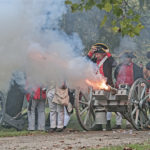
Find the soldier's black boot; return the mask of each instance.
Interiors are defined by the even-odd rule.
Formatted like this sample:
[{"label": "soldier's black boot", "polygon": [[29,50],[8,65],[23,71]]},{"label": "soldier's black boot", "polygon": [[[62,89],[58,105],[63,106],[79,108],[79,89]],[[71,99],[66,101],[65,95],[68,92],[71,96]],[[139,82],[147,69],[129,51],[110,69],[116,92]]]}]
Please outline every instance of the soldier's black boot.
[{"label": "soldier's black boot", "polygon": [[107,120],[106,129],[107,131],[111,131],[112,130],[111,125],[111,120]]},{"label": "soldier's black boot", "polygon": [[121,129],[121,125],[115,125],[116,126],[112,128],[114,129]]}]

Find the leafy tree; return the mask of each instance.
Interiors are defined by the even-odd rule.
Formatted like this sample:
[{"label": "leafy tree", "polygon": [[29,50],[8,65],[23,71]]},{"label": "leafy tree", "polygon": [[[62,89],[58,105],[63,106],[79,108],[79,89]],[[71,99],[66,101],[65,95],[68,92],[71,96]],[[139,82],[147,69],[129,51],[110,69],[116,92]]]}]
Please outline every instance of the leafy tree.
[{"label": "leafy tree", "polygon": [[[144,0],[80,0],[80,2],[73,3],[71,0],[66,0],[65,2],[66,4],[71,6],[72,12],[79,11],[87,11],[93,8],[93,7],[97,7],[99,9],[104,11],[105,13],[103,20],[101,22],[100,27],[103,27],[109,19],[109,16],[113,14],[113,18],[111,21],[111,27],[114,32],[119,33],[117,32],[121,33],[122,36],[128,35],[131,37],[133,37],[140,34],[141,30],[145,27],[144,26],[141,21],[141,16],[139,10],[139,8],[143,8],[144,4]],[[146,3],[149,3],[147,2],[149,1],[145,0]]]},{"label": "leafy tree", "polygon": [[63,16],[63,20],[61,22],[61,29],[65,31],[68,35],[72,35],[74,32],[78,33],[78,34],[82,40],[84,47],[84,52],[87,53],[93,44],[101,42],[107,44],[110,49],[112,53],[117,46],[119,45],[120,41],[120,34],[115,34],[110,28],[110,24],[112,16],[113,15],[108,16],[109,18],[102,30],[99,29],[102,29],[98,26],[100,26],[100,22],[98,21],[102,20],[103,16],[104,16],[104,12],[102,12],[97,8],[93,8],[87,12],[79,12],[71,13],[71,9],[68,9],[68,12]]}]

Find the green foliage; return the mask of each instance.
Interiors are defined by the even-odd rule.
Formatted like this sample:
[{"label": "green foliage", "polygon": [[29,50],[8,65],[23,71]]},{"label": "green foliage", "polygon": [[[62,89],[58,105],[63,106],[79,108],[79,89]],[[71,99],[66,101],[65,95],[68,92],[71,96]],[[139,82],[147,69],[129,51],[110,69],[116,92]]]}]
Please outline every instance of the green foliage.
[{"label": "green foliage", "polygon": [[68,0],[66,0],[65,3],[67,5],[72,5],[72,2]]},{"label": "green foliage", "polygon": [[85,7],[84,7],[86,11],[89,10],[96,4],[94,0],[88,0],[86,4],[85,3]]},{"label": "green foliage", "polygon": [[[78,3],[72,3],[72,1],[70,0],[66,0],[66,4],[71,6],[72,12],[79,11],[83,11],[83,10],[87,11],[93,8],[93,7],[97,7],[97,8],[106,12],[106,14],[101,22],[100,27],[103,27],[108,20],[109,15],[112,14],[113,14],[113,21],[111,22],[111,26],[112,30],[116,33],[121,33],[122,36],[128,35],[131,37],[133,37],[140,34],[141,31],[144,27],[144,25],[142,24],[140,19],[141,17],[138,12],[134,11],[134,6],[130,5],[129,2],[130,1],[120,0],[103,0],[99,1],[95,0],[80,0],[80,2]],[[135,0],[137,1],[139,0]]]},{"label": "green foliage", "polygon": [[111,4],[107,2],[107,4],[106,2],[103,9],[107,12],[110,12],[112,9],[112,5]]},{"label": "green foliage", "polygon": [[120,5],[115,4],[113,8],[113,14],[117,17],[119,17],[123,15],[123,10],[118,6]]},{"label": "green foliage", "polygon": [[115,26],[111,29],[115,32],[118,32],[119,28],[120,27]]},{"label": "green foliage", "polygon": [[103,27],[105,24],[107,20],[107,17],[106,14],[101,22],[100,27]]},{"label": "green foliage", "polygon": [[81,8],[79,4],[72,4],[71,8],[73,13],[74,12],[77,10],[77,9],[81,11]]}]

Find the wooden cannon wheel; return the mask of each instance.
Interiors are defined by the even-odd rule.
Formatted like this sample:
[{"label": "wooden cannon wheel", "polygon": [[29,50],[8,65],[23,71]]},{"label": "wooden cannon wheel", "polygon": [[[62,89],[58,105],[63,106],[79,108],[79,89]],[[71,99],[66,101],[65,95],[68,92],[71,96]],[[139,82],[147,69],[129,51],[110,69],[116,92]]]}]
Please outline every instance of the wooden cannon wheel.
[{"label": "wooden cannon wheel", "polygon": [[95,126],[95,113],[93,105],[92,96],[92,89],[90,89],[90,91],[86,93],[82,92],[80,88],[78,88],[77,90],[76,88],[75,95],[75,105],[76,115],[79,122],[81,126],[84,130],[97,130]]},{"label": "wooden cannon wheel", "polygon": [[133,84],[130,90],[128,100],[128,114],[132,124],[137,130],[142,130],[148,128],[150,124],[150,109],[149,94],[148,94],[150,86],[149,82],[147,80],[140,78],[141,79],[137,79]]}]

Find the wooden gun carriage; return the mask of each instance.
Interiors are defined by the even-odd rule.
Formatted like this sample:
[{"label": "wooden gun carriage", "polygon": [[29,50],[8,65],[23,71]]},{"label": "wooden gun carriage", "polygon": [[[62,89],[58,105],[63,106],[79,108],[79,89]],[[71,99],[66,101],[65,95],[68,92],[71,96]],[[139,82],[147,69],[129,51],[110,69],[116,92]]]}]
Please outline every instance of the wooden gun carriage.
[{"label": "wooden gun carriage", "polygon": [[150,122],[150,96],[149,94],[150,84],[147,80],[140,78],[135,81],[131,87],[129,87],[126,85],[120,85],[118,89],[117,89],[110,87],[109,90],[93,90],[93,87],[89,88],[86,92],[80,88],[76,89],[75,96],[75,104],[76,114],[79,122],[81,126],[84,130],[93,130],[95,125],[100,124],[106,124],[106,112],[120,112],[124,118],[128,120],[133,126],[135,129],[139,130],[143,130],[149,128]]}]

